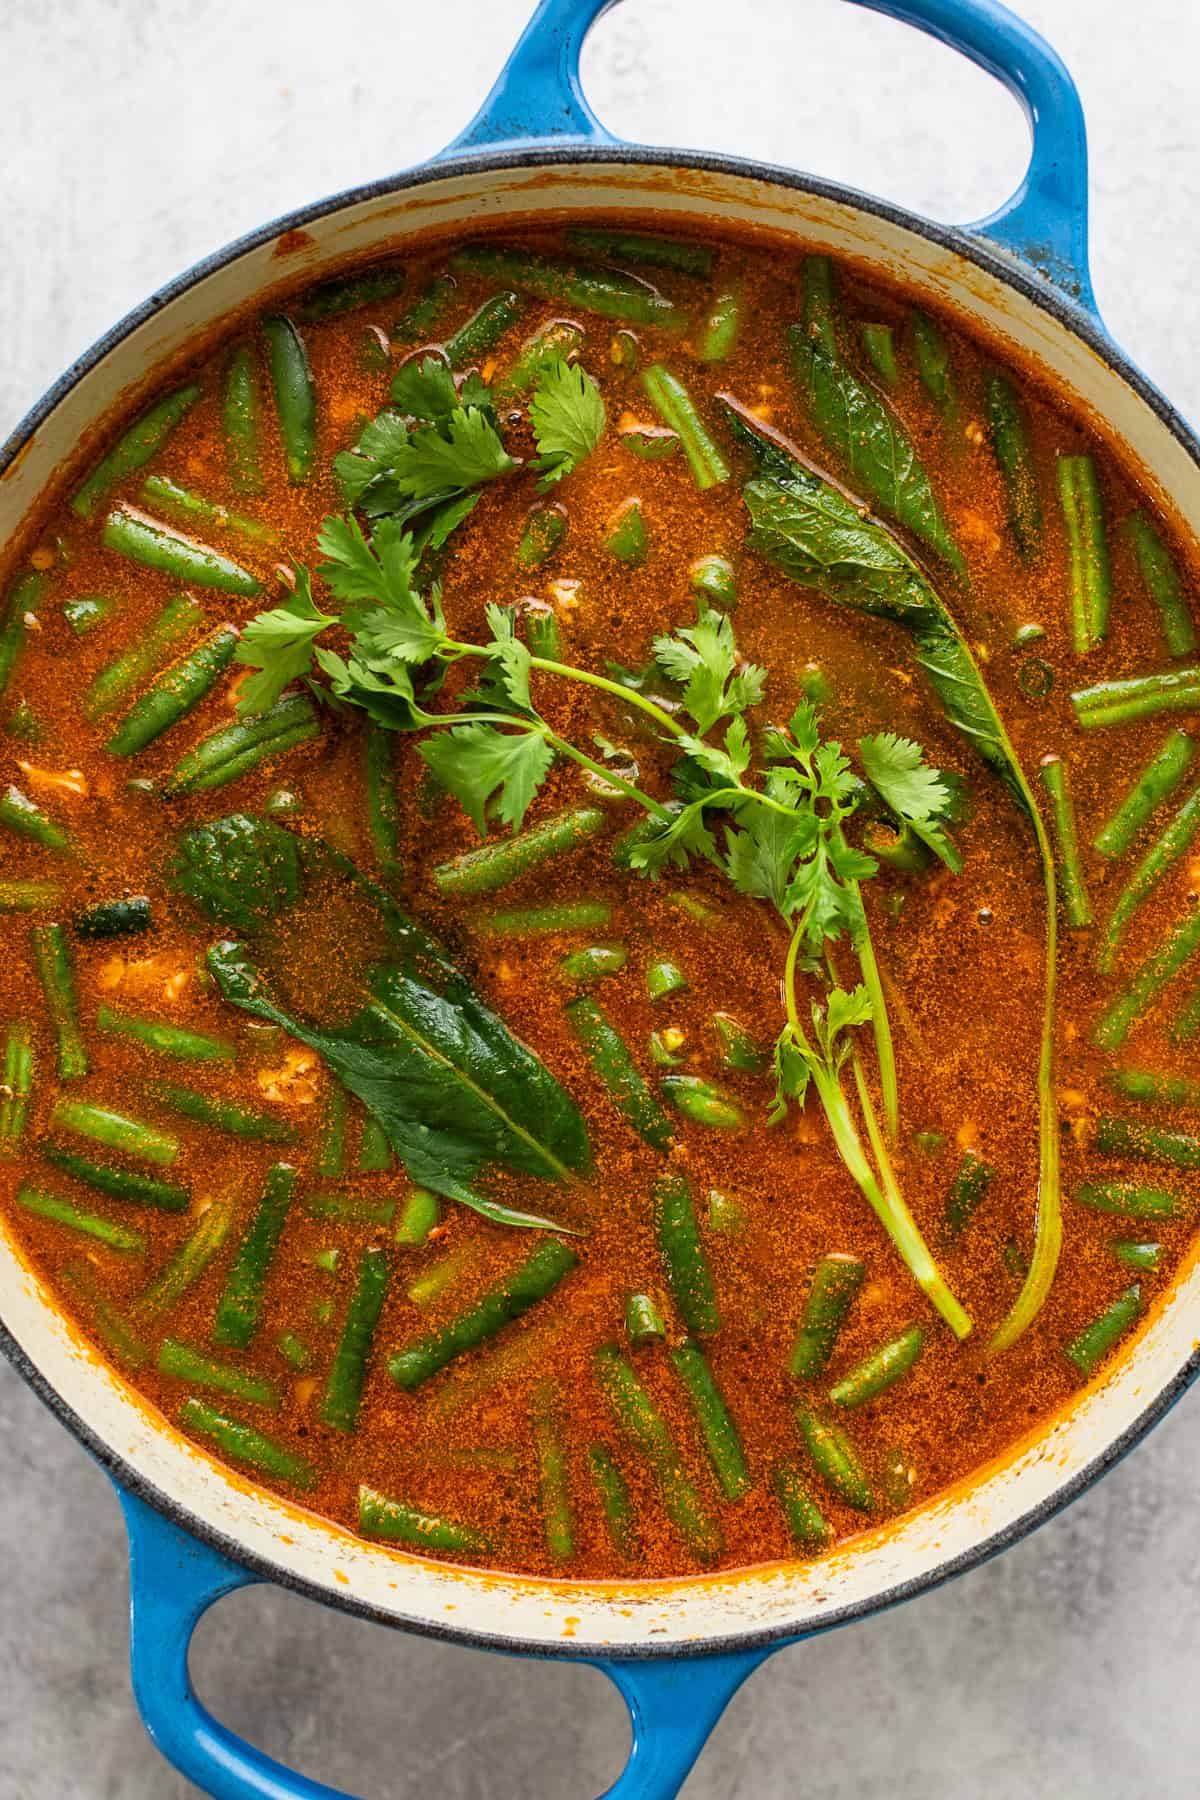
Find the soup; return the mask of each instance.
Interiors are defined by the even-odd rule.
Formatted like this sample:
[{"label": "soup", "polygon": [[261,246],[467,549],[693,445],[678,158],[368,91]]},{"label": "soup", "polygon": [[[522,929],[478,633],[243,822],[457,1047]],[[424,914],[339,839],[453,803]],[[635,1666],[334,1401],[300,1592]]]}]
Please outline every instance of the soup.
[{"label": "soup", "polygon": [[99,1352],[178,1430],[244,1475],[374,1541],[533,1574],[626,1579],[808,1556],[931,1497],[1045,1423],[1135,1330],[1188,1247],[1200,1154],[1191,1050],[1200,1029],[1200,801],[1188,715],[1200,705],[1188,559],[1113,448],[998,350],[855,269],[775,242],[684,240],[617,223],[444,245],[344,275],[238,324],[112,434],[21,553],[0,626],[6,757],[0,885],[6,978],[0,1132],[4,1226]]}]

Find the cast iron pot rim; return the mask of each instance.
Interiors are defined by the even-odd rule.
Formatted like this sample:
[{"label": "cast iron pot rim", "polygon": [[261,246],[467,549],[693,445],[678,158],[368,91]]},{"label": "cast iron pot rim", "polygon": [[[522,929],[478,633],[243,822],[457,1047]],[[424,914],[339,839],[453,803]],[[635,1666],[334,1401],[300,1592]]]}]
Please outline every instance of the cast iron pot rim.
[{"label": "cast iron pot rim", "polygon": [[[565,164],[636,164],[683,168],[753,180],[825,199],[875,216],[958,254],[1011,288],[1089,346],[1149,407],[1200,469],[1200,441],[1176,410],[1111,340],[1095,318],[1016,259],[1007,257],[961,228],[945,226],[845,185],[761,161],[663,147],[565,140],[561,143],[465,153],[340,192],[264,224],[200,261],[129,312],[71,365],[19,422],[0,451],[0,477],[69,391],[116,347],[161,309],[214,272],[277,237],[346,208],[439,181],[479,173]],[[162,1492],[77,1415],[22,1349],[0,1319],[0,1348],[29,1386],[121,1488],[144,1501],[166,1519],[257,1578],[373,1622],[470,1647],[549,1659],[584,1661],[644,1661],[732,1654],[798,1642],[911,1599],[987,1562],[1054,1517],[1131,1451],[1200,1375],[1198,1347],[1125,1431],[1064,1485],[1014,1521],[930,1571],[801,1626],[778,1623],[693,1643],[657,1642],[614,1648],[604,1642],[552,1644],[392,1612],[275,1566]]]}]

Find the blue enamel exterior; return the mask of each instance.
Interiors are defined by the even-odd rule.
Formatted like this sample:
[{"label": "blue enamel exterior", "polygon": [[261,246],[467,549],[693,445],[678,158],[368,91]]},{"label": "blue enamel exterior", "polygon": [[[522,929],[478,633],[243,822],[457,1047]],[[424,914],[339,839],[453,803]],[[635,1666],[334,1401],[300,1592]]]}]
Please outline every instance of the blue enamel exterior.
[{"label": "blue enamel exterior", "polygon": [[[262,1578],[198,1539],[119,1486],[127,1524],[131,1567],[131,1654],[134,1692],[147,1729],[164,1755],[213,1800],[351,1800],[350,1796],[288,1770],[241,1740],[210,1715],[194,1694],[187,1668],[188,1647],[198,1620],[213,1602]],[[1084,120],[1077,90],[1057,54],[1034,32],[996,0],[851,0],[919,27],[959,51],[1002,81],[1021,102],[1032,128],[1032,158],[1018,191],[997,212],[964,228],[1023,261],[1064,291],[1100,329],[1087,262],[1087,159]],[[525,151],[556,145],[600,146],[616,143],[588,107],[579,80],[580,53],[590,27],[616,0],[542,0],[480,111],[443,157],[481,149]],[[601,1800],[673,1800],[718,1719],[740,1685],[779,1643],[737,1652],[677,1659],[592,1661],[618,1685],[630,1709],[634,1745],[624,1772]]]}]

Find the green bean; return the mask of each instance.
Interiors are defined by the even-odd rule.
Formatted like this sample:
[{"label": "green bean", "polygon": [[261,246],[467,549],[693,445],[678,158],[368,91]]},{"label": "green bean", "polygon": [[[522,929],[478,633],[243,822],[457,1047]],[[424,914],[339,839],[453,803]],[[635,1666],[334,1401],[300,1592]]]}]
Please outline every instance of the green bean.
[{"label": "green bean", "polygon": [[613,260],[669,269],[697,276],[708,276],[711,272],[715,252],[709,247],[673,238],[626,230],[601,229],[586,227],[571,227],[565,234],[570,247],[586,254]]},{"label": "green bean", "polygon": [[616,559],[631,567],[641,566],[645,559],[648,542],[648,532],[639,499],[631,499],[624,502],[610,518],[603,540],[604,549]]},{"label": "green bean", "polygon": [[256,577],[232,559],[201,542],[185,535],[126,504],[121,504],[109,514],[102,533],[104,547],[146,567],[204,587],[219,589],[243,596],[256,596],[263,586]]},{"label": "green bean", "polygon": [[1064,1346],[1064,1353],[1083,1377],[1090,1377],[1124,1334],[1136,1323],[1143,1310],[1140,1285],[1133,1285],[1122,1293],[1111,1305]]},{"label": "green bean", "polygon": [[1197,649],[1197,633],[1173,557],[1146,514],[1140,509],[1127,516],[1119,530],[1132,544],[1146,588],[1159,613],[1165,640],[1170,654],[1175,657],[1190,654]]},{"label": "green bean", "polygon": [[56,907],[62,896],[61,886],[51,881],[36,880],[0,880],[0,914],[11,912],[26,912]]},{"label": "green bean", "polygon": [[307,1259],[319,1270],[328,1275],[336,1275],[339,1266],[341,1254],[340,1247],[332,1246],[320,1250]]},{"label": "green bean", "polygon": [[[434,867],[433,880],[440,893],[449,896],[495,891],[554,858],[568,854],[607,828],[607,816],[599,807],[587,806],[566,810],[509,837],[495,840]],[[605,906],[605,918],[594,923],[608,923],[609,909]],[[576,929],[575,922],[561,928]],[[588,902],[589,906],[604,904]]]},{"label": "green bean", "polygon": [[306,1197],[303,1203],[304,1214],[315,1219],[357,1225],[387,1226],[391,1224],[395,1213],[395,1201],[388,1197],[349,1196],[341,1194],[314,1194]]},{"label": "green bean", "polygon": [[[1039,554],[1042,538],[1042,512],[1036,467],[1023,409],[1016,388],[1006,375],[993,371],[986,380],[986,405],[991,447],[1002,477],[1007,503],[1009,528],[1019,553],[1026,562]],[[1059,470],[1061,482],[1063,473],[1061,460]]]},{"label": "green bean", "polygon": [[1098,949],[1097,963],[1101,973],[1110,974],[1114,968],[1118,946],[1127,924],[1167,871],[1190,849],[1200,827],[1200,786],[1185,802],[1136,867],[1116,901]]},{"label": "green bean", "polygon": [[657,1001],[674,993],[686,991],[689,985],[687,978],[678,965],[668,959],[657,959],[646,967],[646,991],[651,1001]]},{"label": "green bean", "polygon": [[263,1377],[246,1372],[214,1358],[177,1339],[165,1338],[160,1347],[157,1364],[160,1373],[193,1385],[225,1393],[234,1398],[276,1410],[280,1404],[280,1395],[276,1384]]},{"label": "green bean", "polygon": [[491,350],[528,309],[528,301],[516,292],[506,291],[490,297],[443,345],[451,369],[458,369],[477,362]]},{"label": "green bean", "polygon": [[402,869],[399,855],[400,809],[396,786],[394,763],[395,734],[369,718],[363,731],[363,771],[368,832],[378,863],[386,875],[394,876]]},{"label": "green bean", "polygon": [[711,1189],[707,1197],[707,1223],[711,1230],[734,1234],[741,1233],[746,1224],[745,1210],[736,1198],[718,1189]]},{"label": "green bean", "polygon": [[719,1011],[713,1014],[711,1021],[717,1039],[721,1066],[726,1069],[749,1074],[762,1074],[766,1069],[769,1061],[767,1053],[740,1022],[731,1014]]},{"label": "green bean", "polygon": [[279,541],[278,533],[273,527],[231,510],[201,494],[182,487],[169,478],[161,475],[152,475],[142,484],[141,499],[186,520],[196,519],[204,524],[228,531],[261,545],[276,545]]},{"label": "green bean", "polygon": [[639,1548],[639,1538],[634,1510],[628,1484],[607,1446],[597,1442],[588,1449],[588,1464],[612,1548],[619,1557],[627,1561],[636,1556]]},{"label": "green bean", "polygon": [[320,1417],[326,1425],[342,1431],[352,1431],[357,1421],[371,1348],[390,1282],[391,1272],[387,1254],[380,1248],[368,1248],[363,1253],[320,1410]]},{"label": "green bean", "polygon": [[347,1138],[348,1104],[346,1090],[337,1081],[331,1081],[324,1104],[316,1150],[315,1168],[318,1174],[327,1179],[336,1179],[345,1174],[347,1165]]},{"label": "green bean", "polygon": [[361,271],[332,277],[307,290],[296,308],[297,316],[302,323],[318,323],[393,297],[403,290],[407,277],[404,265],[395,262],[372,267]]},{"label": "green bean", "polygon": [[228,1273],[212,1326],[214,1342],[245,1350],[263,1322],[266,1283],[280,1243],[294,1195],[296,1171],[290,1164],[279,1162],[270,1167],[259,1202]]},{"label": "green bean", "polygon": [[151,903],[146,895],[136,895],[99,903],[76,916],[72,925],[77,936],[84,939],[105,939],[135,935],[151,929],[152,923]]},{"label": "green bean", "polygon": [[832,1536],[831,1528],[811,1494],[796,1463],[790,1460],[778,1463],[773,1470],[771,1480],[790,1535],[799,1547],[807,1551],[822,1548]]},{"label": "green bean", "polygon": [[152,672],[203,617],[203,609],[189,594],[179,593],[171,598],[160,613],[144,632],[138,635],[122,654],[100,671],[84,694],[82,705],[85,716],[93,722],[113,710],[129,692]]},{"label": "green bean", "polygon": [[913,309],[909,316],[912,350],[919,379],[944,417],[949,419],[956,409],[951,359],[948,345],[940,328],[929,315],[918,309]]},{"label": "green bean", "polygon": [[100,594],[83,594],[70,597],[63,601],[61,609],[64,617],[75,633],[80,636],[85,635],[106,620],[113,611],[115,603],[110,597]]},{"label": "green bean", "polygon": [[61,854],[74,855],[74,846],[69,833],[45,814],[33,801],[14,785],[10,785],[0,798],[0,825],[46,848]]},{"label": "green bean", "polygon": [[735,609],[737,602],[736,576],[733,566],[726,557],[709,553],[694,560],[689,569],[689,584],[692,591],[703,601],[719,610],[730,611]]},{"label": "green bean", "polygon": [[1116,859],[1128,850],[1157,807],[1173,793],[1182,780],[1195,754],[1195,741],[1179,728],[1173,728],[1157,753],[1139,775],[1120,805],[1098,831],[1093,841],[1093,848],[1107,858]]},{"label": "green bean", "polygon": [[91,1262],[82,1261],[62,1267],[59,1280],[75,1297],[89,1315],[98,1334],[118,1358],[134,1369],[140,1368],[148,1360],[148,1351],[123,1312],[105,1292]]},{"label": "green bean", "polygon": [[886,1503],[896,1511],[906,1509],[912,1501],[917,1479],[917,1471],[909,1457],[898,1448],[893,1448],[886,1454],[880,1472],[880,1482]]},{"label": "green bean", "polygon": [[864,1279],[866,1266],[857,1258],[844,1253],[830,1253],[822,1258],[816,1267],[789,1365],[790,1373],[797,1379],[811,1379],[823,1372],[831,1357],[837,1336]]},{"label": "green bean", "polygon": [[581,352],[586,338],[584,330],[572,321],[555,319],[540,327],[524,344],[508,370],[493,386],[493,403],[501,413],[531,390],[547,367],[560,359],[569,361]]},{"label": "green bean", "polygon": [[652,462],[664,461],[675,454],[681,446],[681,439],[678,433],[665,427],[638,425],[625,426],[618,433],[620,443],[640,460]]},{"label": "green bean", "polygon": [[51,1112],[51,1124],[89,1138],[112,1150],[161,1166],[173,1164],[178,1158],[179,1140],[175,1136],[143,1121],[117,1111],[82,1100],[59,1096]]},{"label": "green bean", "polygon": [[102,1003],[96,1013],[96,1028],[125,1038],[143,1047],[189,1061],[202,1062],[234,1062],[236,1054],[235,1046],[227,1040],[221,1040],[164,1022],[146,1019],[122,1013]]},{"label": "green bean", "polygon": [[920,1356],[924,1346],[925,1334],[920,1326],[912,1326],[873,1352],[859,1363],[831,1388],[829,1398],[835,1404],[848,1409],[874,1399],[910,1371]]},{"label": "green bean", "polygon": [[816,342],[829,358],[836,361],[839,351],[836,334],[833,296],[833,273],[831,260],[825,255],[808,255],[804,260],[802,272],[803,292],[803,327],[805,335]]},{"label": "green bean", "polygon": [[55,1167],[84,1184],[117,1198],[169,1212],[187,1211],[191,1202],[190,1190],[185,1186],[167,1182],[147,1174],[93,1161],[75,1152],[50,1142],[43,1142],[39,1147],[43,1157]]},{"label": "green bean", "polygon": [[221,624],[187,654],[161,673],[140,697],[104,746],[112,754],[127,756],[139,752],[182,720],[208,695],[232,660],[239,638],[238,630],[232,624]]},{"label": "green bean", "polygon": [[0,1155],[9,1156],[15,1155],[24,1133],[33,1081],[34,1063],[31,1028],[26,1021],[13,1021],[8,1028],[5,1043],[3,1084],[0,1088]]},{"label": "green bean", "polygon": [[396,1384],[409,1391],[435,1375],[455,1358],[490,1338],[551,1292],[578,1261],[575,1252],[555,1239],[547,1239],[500,1283],[485,1293],[472,1308],[454,1317],[436,1331],[394,1354],[387,1365]]},{"label": "green bean", "polygon": [[623,945],[611,944],[596,944],[571,952],[562,958],[559,966],[562,973],[569,981],[580,984],[587,984],[616,975],[624,968],[627,960],[627,953]]},{"label": "green bean", "polygon": [[741,304],[738,292],[733,289],[726,289],[715,294],[706,309],[694,334],[693,353],[699,361],[706,363],[722,362],[728,359],[736,347],[741,325]]},{"label": "green bean", "polygon": [[287,694],[265,714],[235,722],[210,734],[185,754],[163,786],[164,797],[172,798],[223,787],[256,767],[319,735],[321,728],[317,712],[306,693]]},{"label": "green bean", "polygon": [[373,1115],[368,1115],[363,1121],[357,1166],[361,1173],[377,1173],[389,1171],[393,1166],[393,1156],[390,1142],[383,1127]]},{"label": "green bean", "polygon": [[680,1066],[686,1059],[682,1053],[682,1047],[686,1041],[686,1035],[679,1027],[668,1027],[650,1032],[648,1040],[648,1050],[653,1061],[661,1067],[672,1068]]},{"label": "green bean", "polygon": [[462,1245],[440,1260],[427,1267],[407,1287],[408,1298],[420,1307],[430,1305],[444,1293],[457,1284],[461,1275],[480,1260],[480,1246]]},{"label": "green bean", "polygon": [[58,1071],[62,1079],[78,1079],[88,1072],[89,1060],[79,1026],[77,993],[71,955],[64,927],[59,922],[32,927],[31,936],[35,965],[56,1039]]},{"label": "green bean", "polygon": [[1141,676],[1105,681],[1070,694],[1078,724],[1085,730],[1122,725],[1173,710],[1195,711],[1200,705],[1200,667],[1191,667],[1152,672]]},{"label": "green bean", "polygon": [[487,1553],[491,1547],[486,1536],[475,1528],[454,1520],[424,1513],[387,1497],[377,1490],[364,1484],[359,1487],[359,1530],[363,1535],[396,1542],[431,1551],[467,1553]]},{"label": "green bean", "polygon": [[694,1341],[671,1347],[670,1360],[691,1402],[699,1428],[720,1487],[727,1500],[734,1501],[744,1496],[752,1485],[739,1432],[704,1354]]},{"label": "green bean", "polygon": [[306,1491],[316,1486],[320,1478],[319,1473],[307,1459],[241,1421],[220,1412],[196,1396],[188,1396],[176,1415],[182,1429],[213,1444],[222,1457]]},{"label": "green bean", "polygon": [[1030,621],[1019,625],[1013,634],[1012,644],[1015,649],[1021,650],[1028,649],[1032,644],[1043,641],[1046,635],[1045,627],[1039,623]]},{"label": "green bean", "polygon": [[415,304],[392,325],[391,336],[402,342],[424,341],[438,323],[457,290],[457,284],[452,276],[444,274],[436,277],[428,284]]},{"label": "green bean", "polygon": [[16,1194],[16,1204],[25,1211],[92,1238],[114,1251],[141,1254],[146,1250],[146,1240],[143,1233],[82,1209],[73,1201],[23,1183]]},{"label": "green bean", "polygon": [[568,519],[563,507],[555,505],[535,507],[527,516],[517,548],[517,563],[521,569],[541,568],[561,545],[567,535]]},{"label": "green bean", "polygon": [[0,698],[5,694],[27,635],[27,617],[34,614],[45,593],[48,578],[41,572],[31,571],[18,580],[8,592],[0,618]]},{"label": "green bean", "polygon": [[552,1383],[542,1381],[535,1391],[533,1405],[533,1435],[537,1459],[539,1492],[546,1548],[552,1560],[559,1563],[568,1560],[575,1554],[574,1529],[569,1489],[567,1456],[556,1414],[557,1404]]},{"label": "green bean", "polygon": [[636,1292],[629,1294],[626,1305],[626,1329],[631,1345],[636,1348],[664,1341],[666,1336],[666,1327],[660,1311],[653,1297],[648,1294]]},{"label": "green bean", "polygon": [[690,1186],[683,1175],[661,1177],[654,1185],[653,1196],[657,1239],[667,1278],[680,1313],[689,1332],[697,1338],[714,1335],[720,1327],[719,1305],[708,1259],[700,1233]]},{"label": "green bean", "polygon": [[1051,820],[1055,835],[1062,901],[1065,920],[1072,929],[1091,926],[1094,919],[1078,844],[1074,808],[1070,792],[1066,765],[1058,755],[1047,755],[1040,761],[1039,772],[1050,801]]},{"label": "green bean", "polygon": [[624,1040],[591,996],[581,995],[568,1003],[564,1012],[572,1031],[601,1083],[607,1090],[615,1106],[635,1132],[654,1148],[665,1151],[673,1137],[671,1123],[634,1063]]},{"label": "green bean", "polygon": [[1131,1182],[1111,1182],[1107,1183],[1086,1183],[1077,1190],[1074,1197],[1077,1202],[1099,1212],[1116,1216],[1152,1219],[1170,1219],[1180,1216],[1185,1204],[1180,1198],[1166,1190]]},{"label": "green bean", "polygon": [[1095,1131],[1095,1148],[1103,1154],[1170,1163],[1186,1169],[1200,1168],[1200,1137],[1189,1133],[1162,1129],[1140,1122],[1102,1114],[1097,1120]]},{"label": "green bean", "polygon": [[684,385],[662,364],[655,364],[641,373],[641,381],[644,391],[666,426],[678,434],[698,489],[704,491],[729,479],[729,470]]},{"label": "green bean", "polygon": [[1127,1068],[1117,1068],[1106,1071],[1107,1084],[1120,1095],[1148,1104],[1193,1107],[1200,1106],[1200,1082],[1181,1077]]},{"label": "green bean", "polygon": [[1184,1002],[1172,1024],[1168,1028],[1168,1037],[1172,1043],[1178,1045],[1187,1042],[1200,1031],[1200,986],[1197,986]]},{"label": "green bean", "polygon": [[177,390],[158,403],[129,428],[95,468],[73,497],[71,507],[79,516],[90,520],[98,502],[104,498],[114,486],[142,467],[161,449],[176,427],[200,398],[202,390],[198,384],[189,384]]},{"label": "green bean", "polygon": [[1058,489],[1067,536],[1071,565],[1071,619],[1073,647],[1079,656],[1096,648],[1107,636],[1111,601],[1111,575],[1105,531],[1103,505],[1095,460],[1089,455],[1059,455],[1057,462]]},{"label": "green bean", "polygon": [[660,1088],[679,1113],[690,1122],[721,1130],[734,1130],[743,1128],[747,1122],[743,1109],[730,1095],[703,1077],[686,1074],[673,1073],[661,1077]]},{"label": "green bean", "polygon": [[1094,1042],[1110,1052],[1119,1049],[1139,1016],[1200,947],[1200,908],[1178,923],[1138,969],[1100,1017],[1092,1032]]},{"label": "green bean", "polygon": [[627,274],[548,259],[522,250],[480,244],[465,246],[450,259],[453,270],[483,274],[517,289],[556,303],[563,303],[607,318],[645,324],[661,324],[670,329],[683,321],[674,304],[648,283]]},{"label": "green bean", "polygon": [[897,384],[899,372],[896,357],[893,329],[888,325],[881,323],[864,323],[861,327],[861,337],[863,348],[873,370],[885,387],[894,388]]},{"label": "green bean", "polygon": [[266,363],[271,382],[289,482],[302,485],[309,479],[317,451],[317,394],[306,347],[294,324],[282,315],[263,318],[262,327],[266,350]]},{"label": "green bean", "polygon": [[959,1236],[969,1223],[986,1194],[996,1172],[974,1152],[968,1151],[964,1156],[948,1193],[945,1208],[945,1220],[948,1233],[953,1238]]},{"label": "green bean", "polygon": [[138,1316],[144,1320],[159,1320],[172,1310],[184,1295],[202,1276],[224,1244],[232,1224],[232,1206],[226,1201],[214,1201],[201,1214],[189,1237],[180,1245],[171,1259],[134,1303]]},{"label": "green bean", "polygon": [[231,481],[238,491],[247,494],[260,494],[264,485],[261,464],[261,416],[257,377],[253,353],[247,345],[235,349],[226,367],[222,390],[221,420]]},{"label": "green bean", "polygon": [[1162,1245],[1152,1242],[1117,1241],[1113,1245],[1113,1254],[1124,1264],[1139,1271],[1150,1273],[1158,1269],[1162,1256]]},{"label": "green bean", "polygon": [[276,1347],[279,1353],[290,1366],[299,1370],[304,1370],[310,1366],[312,1358],[311,1350],[304,1340],[292,1331],[284,1331],[276,1338]]},{"label": "green bean", "polygon": [[875,1509],[875,1498],[856,1452],[848,1436],[838,1424],[814,1410],[798,1409],[797,1416],[800,1433],[813,1464],[833,1493],[847,1505],[857,1510],[869,1512]]},{"label": "green bean", "polygon": [[295,1141],[296,1133],[292,1126],[267,1114],[232,1101],[217,1097],[173,1083],[155,1081],[147,1085],[147,1092],[161,1104],[196,1123],[214,1128],[247,1140],[286,1144]]},{"label": "green bean", "polygon": [[619,1427],[642,1455],[657,1483],[666,1515],[698,1561],[710,1560],[721,1552],[721,1535],[685,1465],[666,1420],[627,1359],[615,1345],[605,1345],[595,1355],[598,1382]]},{"label": "green bean", "polygon": [[418,1246],[424,1244],[440,1218],[440,1203],[437,1195],[430,1190],[415,1186],[410,1192],[405,1201],[400,1221],[396,1227],[395,1236],[397,1242],[405,1245]]}]

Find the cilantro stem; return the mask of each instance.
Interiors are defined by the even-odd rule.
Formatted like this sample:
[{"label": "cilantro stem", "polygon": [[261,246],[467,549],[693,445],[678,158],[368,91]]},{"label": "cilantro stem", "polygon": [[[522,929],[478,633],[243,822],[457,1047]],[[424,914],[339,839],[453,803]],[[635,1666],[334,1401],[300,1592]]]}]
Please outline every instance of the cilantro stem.
[{"label": "cilantro stem", "polygon": [[652,701],[621,684],[587,670],[552,660],[533,656],[530,660],[530,667],[543,672],[560,675],[606,692],[638,708],[676,738],[686,735],[684,729],[669,713]]},{"label": "cilantro stem", "polygon": [[893,1038],[885,994],[859,882],[851,878],[846,884],[855,901],[856,923],[852,931],[852,939],[863,981],[872,1004],[873,1026],[887,1135],[895,1141],[899,1132],[899,1105],[898,1078]]}]

